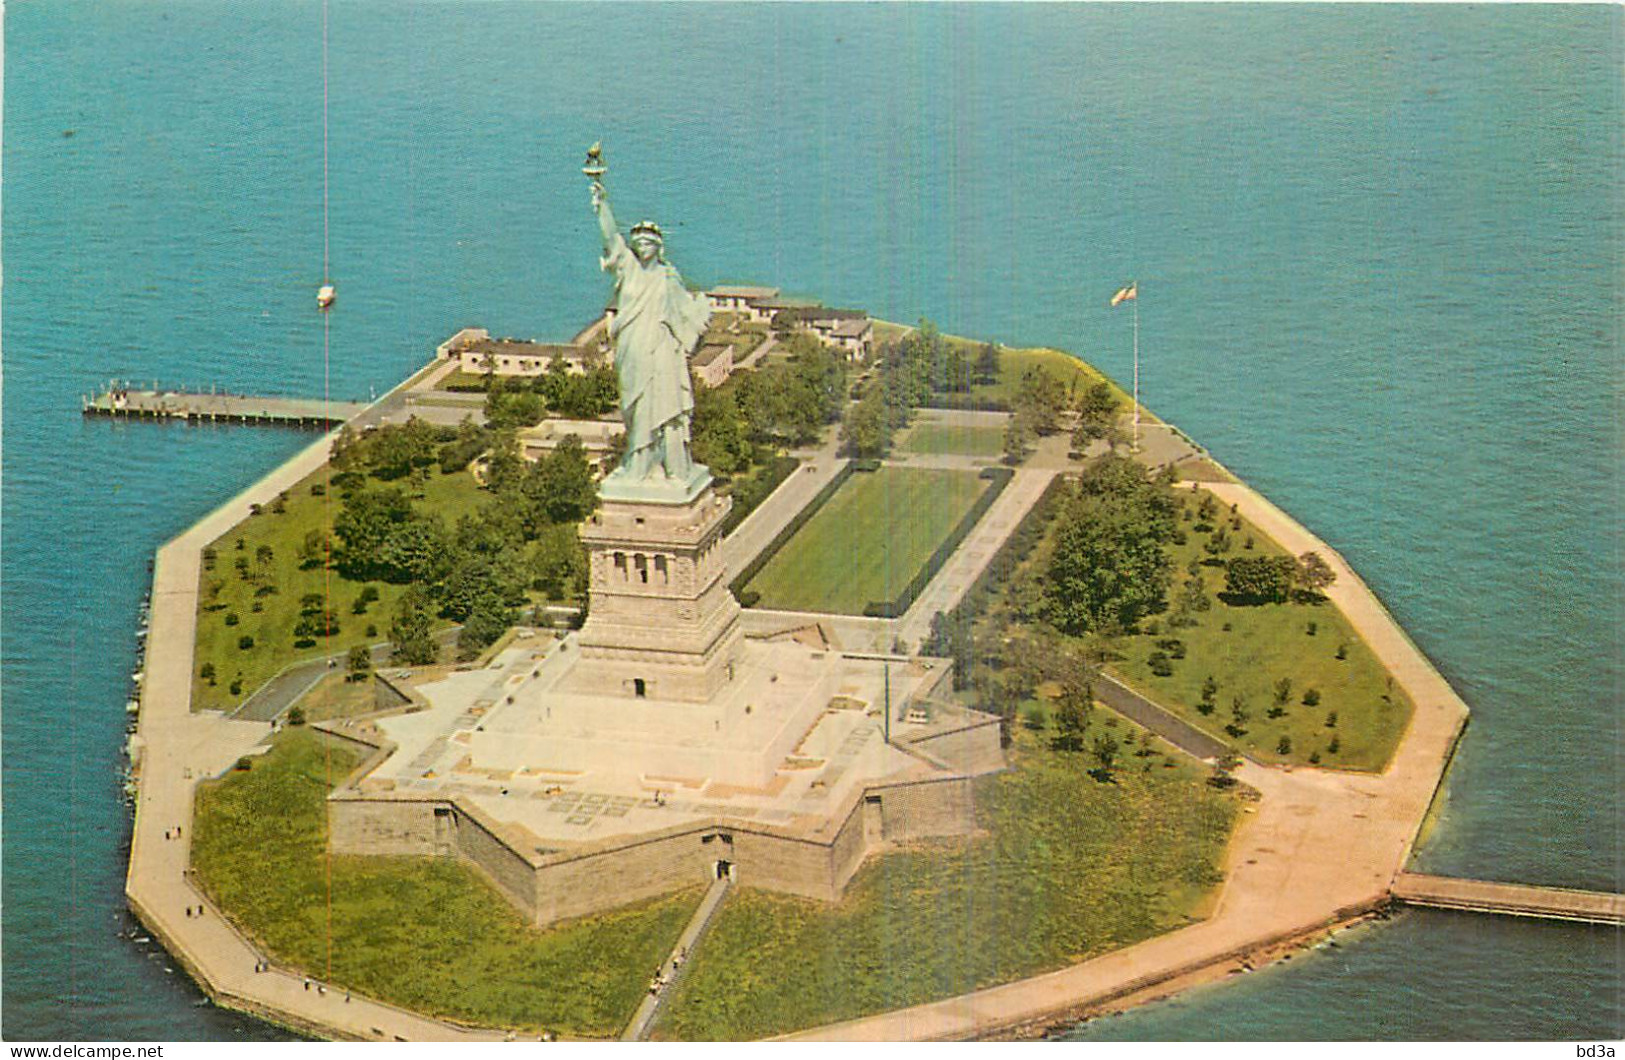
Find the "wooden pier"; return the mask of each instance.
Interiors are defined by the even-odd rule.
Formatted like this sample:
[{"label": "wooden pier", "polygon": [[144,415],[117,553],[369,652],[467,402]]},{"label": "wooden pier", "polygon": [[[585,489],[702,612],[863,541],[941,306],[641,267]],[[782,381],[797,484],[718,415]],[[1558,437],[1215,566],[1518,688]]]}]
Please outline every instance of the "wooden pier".
[{"label": "wooden pier", "polygon": [[1560,888],[1493,882],[1401,872],[1395,879],[1391,894],[1395,900],[1408,905],[1615,925],[1625,924],[1625,895]]},{"label": "wooden pier", "polygon": [[190,422],[268,424],[316,428],[327,428],[347,421],[369,407],[364,403],[175,390],[139,389],[114,384],[101,393],[81,399],[83,414],[136,419],[185,420]]}]

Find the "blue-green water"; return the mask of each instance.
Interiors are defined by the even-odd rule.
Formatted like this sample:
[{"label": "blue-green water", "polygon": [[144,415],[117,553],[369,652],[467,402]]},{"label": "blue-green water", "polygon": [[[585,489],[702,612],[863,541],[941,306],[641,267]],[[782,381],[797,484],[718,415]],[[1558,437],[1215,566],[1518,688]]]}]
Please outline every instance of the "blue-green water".
[{"label": "blue-green water", "polygon": [[[1066,347],[1127,378],[1127,321],[1103,307],[1111,289],[1139,279],[1145,399],[1347,555],[1474,708],[1438,829],[1419,857],[1428,870],[1618,890],[1625,886],[1621,841],[1621,292],[1625,290],[1621,12],[1604,7],[580,7],[509,4],[333,5],[330,42],[332,262],[340,293],[328,361],[312,302],[322,265],[321,8],[318,4],[59,4],[13,4],[5,11],[3,536],[4,1032],[8,1038],[264,1037],[272,1031],[201,1007],[179,974],[117,938],[125,823],[115,783],[136,608],[154,547],[303,444],[294,433],[82,422],[76,399],[110,376],[350,397],[392,384],[458,326],[562,338],[590,317],[605,296],[579,160],[585,144],[604,138],[619,209],[663,221],[673,258],[693,281],[762,281],[897,320],[927,315],[957,333]],[[1619,1037],[1623,1029],[1620,932],[1410,913],[1283,967],[1080,1030],[1085,1037]]]}]

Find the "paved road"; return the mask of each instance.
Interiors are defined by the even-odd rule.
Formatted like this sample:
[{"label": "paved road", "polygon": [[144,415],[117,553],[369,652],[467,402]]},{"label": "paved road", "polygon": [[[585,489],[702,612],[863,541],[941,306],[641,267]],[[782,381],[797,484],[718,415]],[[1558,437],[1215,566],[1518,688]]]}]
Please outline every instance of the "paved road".
[{"label": "paved road", "polygon": [[1235,775],[1262,795],[1234,837],[1227,858],[1226,879],[1211,917],[1206,921],[1060,971],[950,999],[805,1032],[799,1037],[855,1041],[964,1038],[1054,1017],[1163,983],[1216,977],[1247,965],[1247,953],[1270,941],[1308,934],[1324,925],[1383,902],[1405,863],[1469,711],[1462,701],[1392,619],[1384,607],[1336,552],[1244,484],[1209,486],[1294,554],[1317,549],[1339,575],[1326,594],[1362,635],[1416,706],[1411,724],[1385,773],[1374,775],[1244,764]]},{"label": "paved road", "polygon": [[1202,731],[1111,675],[1102,673],[1094,685],[1094,693],[1097,700],[1194,757],[1204,760],[1216,759],[1227,751],[1226,745]]},{"label": "paved road", "polygon": [[[285,668],[254,692],[231,716],[235,720],[270,722],[277,718],[290,706],[313,688],[328,672],[348,666],[348,651],[316,658]],[[370,656],[374,670],[391,665],[393,652],[389,643],[371,645]],[[433,634],[442,647],[455,641],[461,627],[455,626]]]}]

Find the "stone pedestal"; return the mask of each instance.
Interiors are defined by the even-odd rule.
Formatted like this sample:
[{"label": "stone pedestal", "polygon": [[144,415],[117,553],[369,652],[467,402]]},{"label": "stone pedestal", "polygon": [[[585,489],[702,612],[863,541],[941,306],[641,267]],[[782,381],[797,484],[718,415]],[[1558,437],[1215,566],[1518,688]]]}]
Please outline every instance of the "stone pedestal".
[{"label": "stone pedestal", "polygon": [[711,701],[734,677],[740,638],[740,608],[728,588],[720,547],[722,524],[732,501],[716,493],[706,474],[703,480],[635,499],[606,488],[599,512],[580,529],[590,560],[590,617],[575,639],[581,655],[569,680],[570,691],[700,703]]}]

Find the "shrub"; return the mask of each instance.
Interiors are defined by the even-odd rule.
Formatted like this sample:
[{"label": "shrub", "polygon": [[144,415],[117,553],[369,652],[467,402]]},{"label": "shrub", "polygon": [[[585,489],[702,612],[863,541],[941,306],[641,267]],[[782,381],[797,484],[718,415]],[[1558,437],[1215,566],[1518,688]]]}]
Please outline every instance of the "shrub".
[{"label": "shrub", "polygon": [[1307,636],[1315,636],[1318,631],[1318,624],[1314,621],[1309,621],[1306,625],[1305,631]]},{"label": "shrub", "polygon": [[237,771],[249,771],[252,767],[252,759],[248,756],[241,756],[236,761],[234,767]]},{"label": "shrub", "polygon": [[1283,707],[1277,705],[1267,709],[1266,716],[1271,719],[1278,719],[1285,716],[1286,712]]},{"label": "shrub", "polygon": [[1313,751],[1309,756],[1307,761],[1311,764],[1320,764],[1321,758],[1319,751]]},{"label": "shrub", "polygon": [[216,669],[212,662],[205,662],[200,669],[199,674],[200,678],[209,682],[212,687],[215,683]]},{"label": "shrub", "polygon": [[1273,684],[1276,704],[1284,704],[1290,700],[1292,689],[1292,680],[1288,677],[1283,677]]},{"label": "shrub", "polygon": [[240,621],[240,616],[235,611],[226,613],[224,620],[224,624],[229,627],[238,625]]},{"label": "shrub", "polygon": [[248,650],[253,648],[255,642],[253,636],[245,634],[239,637],[238,642],[238,646],[240,650]]},{"label": "shrub", "polygon": [[302,706],[295,705],[288,711],[287,718],[288,724],[292,726],[301,726],[305,724],[306,720],[306,715]]},{"label": "shrub", "polygon": [[1313,707],[1319,705],[1321,697],[1318,689],[1314,688],[1309,688],[1304,691],[1302,698],[1303,705]]},{"label": "shrub", "polygon": [[1340,741],[1338,737],[1334,735],[1327,747],[1327,754],[1337,754],[1340,750]]},{"label": "shrub", "polygon": [[1148,666],[1153,674],[1160,677],[1172,676],[1173,666],[1167,654],[1163,651],[1158,650],[1151,653],[1148,659]]},{"label": "shrub", "polygon": [[1347,644],[1340,644],[1335,653],[1335,658],[1339,660],[1346,660],[1348,653]]},{"label": "shrub", "polygon": [[326,485],[320,482],[311,484],[310,491],[310,495],[314,497],[324,496],[326,492]]},{"label": "shrub", "polygon": [[1285,756],[1291,753],[1292,747],[1290,736],[1282,735],[1278,741],[1276,748],[1276,754]]},{"label": "shrub", "polygon": [[242,686],[242,682],[240,676],[231,682],[229,686],[229,693],[233,696],[237,696],[241,694]]},{"label": "shrub", "polygon": [[368,624],[365,630],[365,634],[369,639],[378,637],[378,630],[375,624]]},{"label": "shrub", "polygon": [[1328,728],[1335,728],[1338,721],[1338,714],[1335,710],[1328,714],[1324,725]]}]

